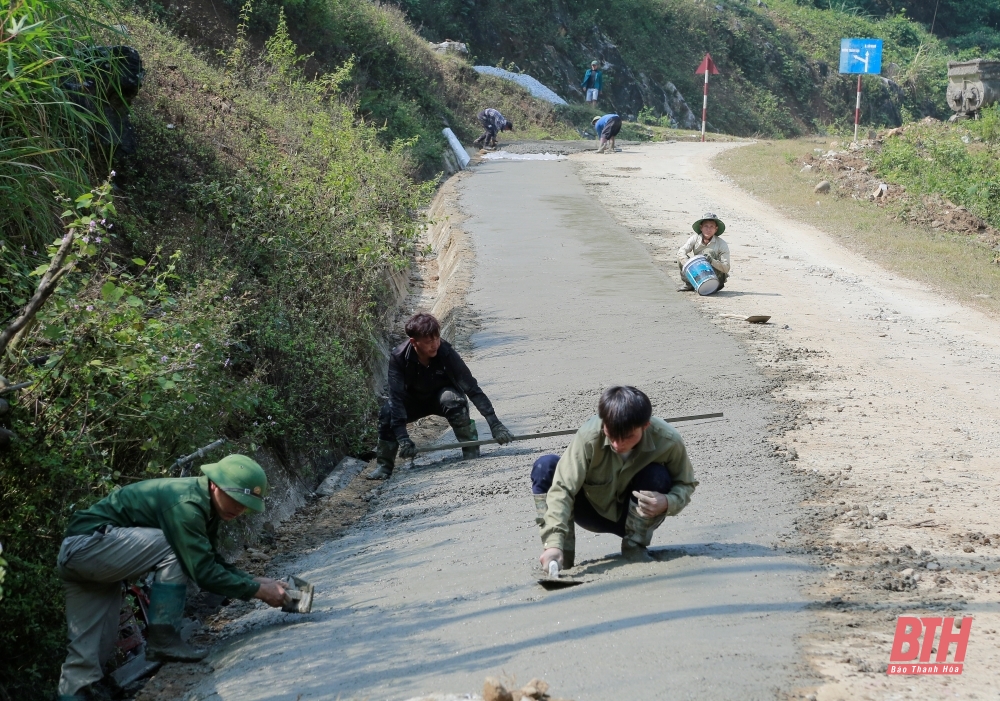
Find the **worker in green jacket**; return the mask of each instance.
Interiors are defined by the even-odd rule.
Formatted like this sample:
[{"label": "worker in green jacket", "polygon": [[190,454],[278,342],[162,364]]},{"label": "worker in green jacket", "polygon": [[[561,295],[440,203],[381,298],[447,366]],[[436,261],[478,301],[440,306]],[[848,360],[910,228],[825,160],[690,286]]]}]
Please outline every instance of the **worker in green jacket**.
[{"label": "worker in green jacket", "polygon": [[688,504],[697,484],[683,441],[677,431],[662,419],[652,417],[651,402],[643,392],[630,386],[614,386],[604,392],[599,402],[599,413],[580,428],[562,457],[551,455],[542,456],[534,463],[531,474],[532,488],[543,545],[540,561],[544,570],[552,560],[558,562],[561,569],[572,567],[575,559],[575,524],[595,533],[612,533],[622,538],[621,549],[623,556],[630,562],[648,562],[653,560],[647,549],[653,533],[667,517],[676,515]]},{"label": "worker in green jacket", "polygon": [[233,520],[248,510],[262,512],[268,487],[266,473],[253,459],[234,453],[215,463],[202,466],[203,477],[154,479],[122,487],[89,508],[72,515],[58,557],[57,570],[65,585],[69,644],[58,687],[59,701],[81,701],[95,696],[118,634],[123,582],[153,572],[148,613],[146,658],[155,661],[198,661],[208,653],[190,646],[179,637],[188,582],[219,595],[246,600],[258,598],[274,608],[282,605],[286,595],[281,581],[250,575],[227,563],[216,550],[220,522]]}]

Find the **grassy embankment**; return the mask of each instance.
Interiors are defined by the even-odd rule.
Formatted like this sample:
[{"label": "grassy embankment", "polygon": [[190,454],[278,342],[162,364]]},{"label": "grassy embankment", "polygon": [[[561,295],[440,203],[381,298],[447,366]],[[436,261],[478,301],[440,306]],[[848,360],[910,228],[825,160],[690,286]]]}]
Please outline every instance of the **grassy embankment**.
[{"label": "grassy embankment", "polygon": [[[246,29],[218,56],[133,9],[96,8],[71,0],[17,0],[6,12],[31,30],[4,34],[13,66],[0,77],[0,89],[24,98],[4,101],[0,133],[0,181],[8,206],[0,214],[0,318],[10,321],[29,298],[48,259],[47,246],[66,227],[75,227],[78,261],[49,302],[0,359],[0,375],[33,385],[12,398],[11,414],[1,419],[18,437],[0,452],[0,541],[8,564],[0,614],[0,698],[41,698],[53,690],[66,638],[61,587],[52,567],[69,514],[122,485],[167,474],[170,461],[222,435],[229,439],[228,450],[252,453],[265,447],[275,469],[308,474],[313,465],[370,448],[376,403],[371,374],[392,293],[387,277],[406,264],[422,222],[417,213],[430,194],[440,150],[441,116],[469,135],[476,110],[489,101],[503,106],[535,138],[573,133],[552,111],[509,83],[478,77],[462,60],[434,55],[396,13],[356,0],[355,28],[369,22],[368,37],[393,49],[375,58],[362,46],[340,45],[337,50],[356,61],[332,62],[305,76],[301,55],[280,22],[269,36],[255,36]],[[148,74],[132,110],[139,150],[132,156],[115,151],[107,140],[100,107],[113,99],[114,85],[81,109],[65,81],[93,75],[96,67],[83,58],[92,46],[127,43],[141,51]],[[412,112],[415,134],[398,127],[401,116],[377,121],[361,103],[366,75],[404,55],[424,79],[417,89],[436,99],[447,113]],[[125,38],[106,28],[121,23],[129,28]]]},{"label": "grassy embankment", "polygon": [[[972,229],[949,231],[942,223],[949,213],[963,206],[993,227],[1000,227],[1000,207],[997,203],[1000,192],[1000,129],[1000,113],[992,110],[983,121],[956,124],[910,124],[902,136],[888,138],[881,146],[861,151],[875,180],[905,187],[905,193],[896,195],[886,204],[855,198],[824,170],[801,173],[802,163],[818,149],[829,150],[830,139],[812,138],[762,143],[727,152],[716,159],[716,166],[750,192],[832,235],[847,247],[858,252],[896,274],[926,283],[959,301],[993,313],[1000,313],[1000,272],[996,233]],[[822,179],[830,179],[834,185],[830,195],[816,195],[813,188]]]},{"label": "grassy embankment", "polygon": [[[846,124],[854,116],[854,81],[838,74],[839,41],[845,36],[876,36],[885,39],[885,63],[899,66],[894,88],[872,79],[864,97],[864,109],[877,123],[892,124],[907,116],[942,115],[947,110],[940,80],[951,48],[905,16],[871,17],[859,14],[848,4],[834,3],[841,9],[821,9],[791,0],[775,0],[759,8],[755,3],[661,0],[484,0],[473,5],[467,0],[400,0],[400,4],[421,26],[426,37],[438,40],[447,37],[469,41],[479,63],[511,62],[544,81],[560,81],[550,86],[563,93],[561,66],[575,64],[580,79],[593,56],[580,49],[585,46],[602,55],[594,27],[610,40],[635,75],[644,74],[662,84],[674,83],[700,117],[701,78],[693,73],[705,52],[711,52],[722,73],[712,79],[709,119],[715,130],[738,135],[788,136],[812,132],[833,123]],[[645,105],[638,120],[658,125],[663,105]],[[622,77],[614,66],[607,73],[606,95]],[[568,114],[584,127],[587,111]]]}]

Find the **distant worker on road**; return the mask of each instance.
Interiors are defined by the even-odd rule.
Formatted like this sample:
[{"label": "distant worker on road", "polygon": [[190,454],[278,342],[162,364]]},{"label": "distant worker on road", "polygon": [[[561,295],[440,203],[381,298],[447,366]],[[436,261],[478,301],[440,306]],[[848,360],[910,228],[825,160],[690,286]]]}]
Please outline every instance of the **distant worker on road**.
[{"label": "distant worker on road", "polygon": [[483,110],[477,115],[477,119],[484,129],[484,133],[472,143],[477,146],[494,147],[497,145],[497,136],[500,131],[514,131],[514,127],[513,123],[505,118],[504,115],[494,108],[488,108]]},{"label": "distant worker on road", "polygon": [[597,103],[602,86],[602,71],[599,70],[599,62],[596,60],[592,60],[590,69],[587,70],[580,86],[585,90],[585,101],[591,106],[596,108]]},{"label": "distant worker on road", "polygon": [[[492,437],[501,445],[511,442],[513,436],[497,417],[490,401],[462,359],[450,344],[440,338],[440,323],[429,313],[417,313],[406,322],[405,329],[408,339],[394,349],[390,355],[388,373],[388,400],[380,410],[378,440],[376,452],[377,468],[366,478],[378,480],[388,479],[393,471],[397,454],[404,459],[416,456],[416,446],[408,435],[407,424],[429,415],[443,416],[448,420],[459,443],[479,440],[475,422],[470,418],[468,403],[469,398],[489,424]],[[480,457],[480,448],[476,446],[463,448],[463,458],[468,459]]]},{"label": "distant worker on road", "polygon": [[647,549],[655,531],[667,517],[676,515],[688,504],[697,484],[683,441],[677,431],[662,419],[652,417],[651,401],[642,391],[630,386],[613,386],[604,391],[599,401],[598,414],[583,424],[562,456],[546,455],[535,461],[531,473],[532,490],[543,547],[540,562],[545,571],[553,560],[563,569],[573,567],[575,557],[575,524],[594,533],[610,533],[622,538],[621,553],[629,562],[649,562],[653,560]]},{"label": "distant worker on road", "polygon": [[707,258],[719,281],[718,291],[724,287],[731,269],[730,253],[727,243],[720,238],[727,226],[713,213],[706,213],[702,218],[693,223],[692,228],[696,233],[678,250],[678,265],[680,270],[682,286],[677,291],[693,291],[693,287],[684,275],[684,267],[690,259],[696,256],[703,256]]},{"label": "distant worker on road", "polygon": [[595,116],[592,120],[592,124],[600,141],[600,145],[596,153],[604,153],[609,146],[612,153],[615,151],[615,138],[620,131],[622,126],[622,120],[618,114],[607,114],[603,116]]},{"label": "distant worker on road", "polygon": [[148,660],[189,662],[203,659],[208,652],[192,647],[181,639],[180,630],[189,580],[205,590],[230,598],[246,600],[257,598],[274,607],[283,606],[285,591],[282,582],[248,574],[227,563],[217,551],[220,523],[235,519],[246,511],[263,512],[268,486],[266,474],[254,460],[234,453],[213,464],[202,465],[202,477],[150,479],[120,488],[97,503],[72,515],[57,561],[57,572],[64,581],[69,639],[68,652],[58,685],[59,701],[79,701],[102,697],[98,688],[118,635],[123,599],[122,582],[153,572],[148,611],[146,655]]}]

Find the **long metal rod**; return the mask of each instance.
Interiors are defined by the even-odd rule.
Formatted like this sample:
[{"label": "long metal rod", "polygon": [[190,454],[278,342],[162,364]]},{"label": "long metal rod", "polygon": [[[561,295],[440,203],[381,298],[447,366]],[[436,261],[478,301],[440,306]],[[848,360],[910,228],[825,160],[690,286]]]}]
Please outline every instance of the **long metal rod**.
[{"label": "long metal rod", "polygon": [[[425,445],[416,447],[416,453],[432,452],[469,447],[473,447],[497,443],[496,438],[483,440],[451,443],[440,445]],[[517,435],[512,437],[512,441],[517,441],[558,436],[571,435],[577,433],[578,429],[570,429],[532,434]],[[668,423],[676,423],[703,419],[722,418],[723,412],[664,419]]]},{"label": "long metal rod", "polygon": [[2,396],[12,392],[26,388],[34,384],[33,380],[28,382],[23,382],[18,384],[0,387],[0,396]]}]

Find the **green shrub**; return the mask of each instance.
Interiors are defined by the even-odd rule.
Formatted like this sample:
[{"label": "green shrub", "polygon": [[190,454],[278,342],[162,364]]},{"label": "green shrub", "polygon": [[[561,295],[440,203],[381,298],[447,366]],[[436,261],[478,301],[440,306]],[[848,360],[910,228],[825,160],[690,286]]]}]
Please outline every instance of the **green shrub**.
[{"label": "green shrub", "polygon": [[1000,123],[1000,109],[995,107],[983,111],[981,120],[962,122],[956,125],[932,124],[911,125],[902,136],[888,139],[875,159],[879,174],[887,180],[905,185],[908,191],[916,195],[937,193],[958,205],[964,206],[996,227],[1000,227]]}]

